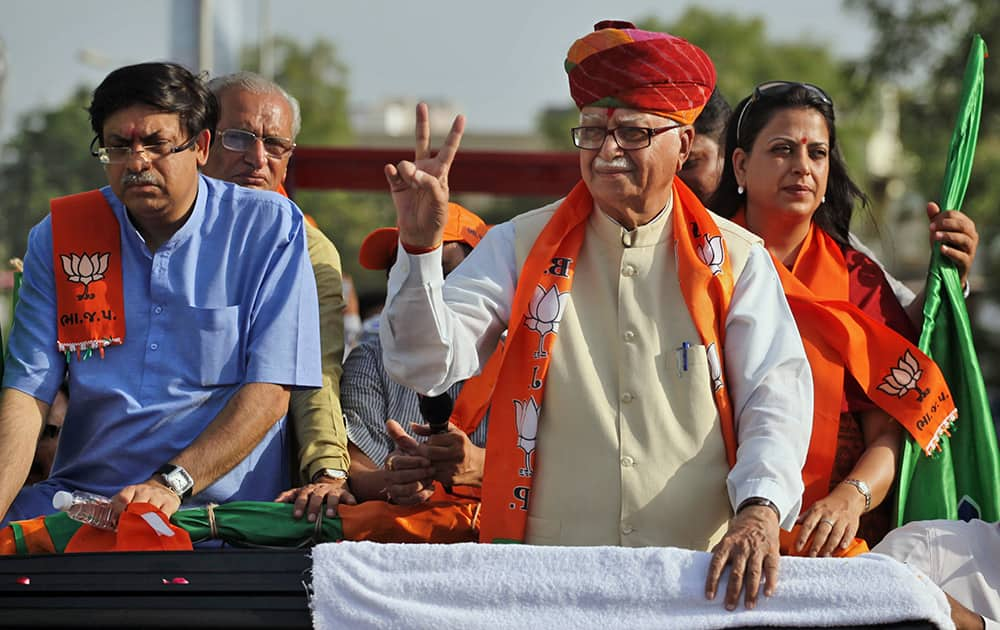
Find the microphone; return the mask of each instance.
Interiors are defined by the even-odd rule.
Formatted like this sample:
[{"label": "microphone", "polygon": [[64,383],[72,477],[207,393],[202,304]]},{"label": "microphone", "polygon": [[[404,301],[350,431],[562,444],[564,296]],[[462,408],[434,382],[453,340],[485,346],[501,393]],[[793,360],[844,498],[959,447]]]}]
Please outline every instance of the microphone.
[{"label": "microphone", "polygon": [[453,409],[453,403],[452,399],[448,393],[445,392],[439,395],[430,397],[422,395],[419,396],[419,408],[421,415],[426,423],[430,426],[432,433],[438,434],[447,432],[448,423]]}]

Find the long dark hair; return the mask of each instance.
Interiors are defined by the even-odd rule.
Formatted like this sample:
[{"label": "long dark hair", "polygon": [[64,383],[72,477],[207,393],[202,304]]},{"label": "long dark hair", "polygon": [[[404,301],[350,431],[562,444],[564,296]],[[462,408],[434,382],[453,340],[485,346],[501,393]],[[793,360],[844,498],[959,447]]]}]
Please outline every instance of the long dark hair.
[{"label": "long dark hair", "polygon": [[725,136],[725,163],[720,182],[709,206],[713,211],[727,218],[732,217],[746,202],[739,193],[732,158],[737,147],[749,154],[758,135],[778,111],[791,108],[812,108],[821,114],[826,122],[830,140],[829,173],[825,198],[813,216],[814,222],[843,246],[848,246],[848,233],[854,208],[857,203],[867,209],[870,204],[869,198],[850,178],[836,139],[835,116],[832,102],[818,87],[802,84],[778,84],[775,89],[765,90],[757,89],[737,105],[729,119]]}]

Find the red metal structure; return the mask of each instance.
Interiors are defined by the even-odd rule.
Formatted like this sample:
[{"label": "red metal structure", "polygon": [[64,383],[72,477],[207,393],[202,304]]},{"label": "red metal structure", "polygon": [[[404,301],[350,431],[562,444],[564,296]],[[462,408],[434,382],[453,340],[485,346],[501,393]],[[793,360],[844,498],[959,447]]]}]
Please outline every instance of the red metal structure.
[{"label": "red metal structure", "polygon": [[[513,152],[470,150],[459,150],[450,172],[449,183],[451,190],[458,193],[485,193],[505,195],[563,196],[580,180],[579,158],[575,152]],[[387,187],[383,169],[385,164],[413,158],[412,150],[394,149],[332,148],[300,147],[294,153],[286,182],[289,191],[331,189],[344,190],[385,191]]]}]

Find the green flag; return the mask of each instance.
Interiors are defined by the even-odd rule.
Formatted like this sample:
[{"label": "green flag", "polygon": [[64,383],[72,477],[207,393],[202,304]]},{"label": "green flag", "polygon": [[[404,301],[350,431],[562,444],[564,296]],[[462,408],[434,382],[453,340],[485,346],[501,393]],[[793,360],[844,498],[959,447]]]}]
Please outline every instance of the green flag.
[{"label": "green flag", "polygon": [[[950,436],[941,439],[941,451],[930,458],[922,455],[920,447],[907,436],[900,462],[897,519],[899,525],[913,520],[975,518],[991,521],[1000,520],[1000,458],[993,421],[973,340],[959,275],[954,265],[935,247],[932,252],[926,287],[923,324],[919,347],[939,365],[947,381],[959,414]],[[981,115],[986,47],[981,37],[975,34],[964,75],[961,105],[950,145],[940,202],[944,210],[958,210],[963,202],[972,166]]]}]

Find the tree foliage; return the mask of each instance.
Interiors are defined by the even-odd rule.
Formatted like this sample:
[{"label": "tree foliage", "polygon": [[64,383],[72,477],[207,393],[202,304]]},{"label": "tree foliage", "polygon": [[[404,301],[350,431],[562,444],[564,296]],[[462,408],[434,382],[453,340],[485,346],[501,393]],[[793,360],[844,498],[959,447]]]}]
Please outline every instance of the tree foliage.
[{"label": "tree foliage", "polygon": [[3,162],[0,166],[0,187],[5,193],[0,199],[0,216],[4,226],[2,246],[4,250],[3,260],[10,256],[24,256],[29,229],[49,212],[49,199],[102,186],[106,181],[99,163],[89,153],[88,149],[92,136],[87,108],[89,104],[91,89],[79,86],[65,103],[52,109],[41,109],[23,115],[18,122],[17,130],[4,147]]},{"label": "tree foliage", "polygon": [[[900,100],[900,123],[904,149],[913,157],[914,173],[909,184],[924,199],[936,199],[940,193],[948,147],[958,108],[964,70],[973,34],[978,33],[996,50],[1000,49],[1000,4],[993,0],[913,0],[903,3],[886,0],[845,0],[846,6],[867,16],[875,32],[875,40],[868,56],[858,67],[866,85],[873,86],[886,82],[897,82],[904,86]],[[985,297],[996,305],[1000,300],[1000,277],[987,271],[1000,267],[1000,183],[994,175],[1000,167],[1000,65],[988,58],[985,65],[983,108],[977,151],[963,210],[975,220],[981,238],[976,267],[985,280]],[[993,355],[1000,349],[1000,340],[981,329],[977,337],[982,357]],[[995,388],[1000,381],[1000,368],[985,360],[982,368]]]},{"label": "tree foliage", "polygon": [[[318,39],[307,47],[288,37],[276,37],[270,45],[275,65],[275,75],[273,79],[299,101],[302,114],[302,127],[296,142],[300,144],[331,146],[348,144],[352,137],[348,112],[348,68],[339,58],[334,44],[328,40]],[[244,68],[256,72],[260,71],[261,50],[259,46],[246,48],[241,56]]]},{"label": "tree foliage", "polygon": [[[849,65],[834,58],[827,43],[817,41],[804,35],[800,39],[790,42],[772,40],[762,17],[740,18],[728,13],[690,7],[676,21],[664,21],[654,16],[642,17],[634,21],[638,27],[646,30],[672,33],[693,42],[708,53],[716,66],[718,88],[733,106],[751,91],[756,84],[770,80],[793,80],[813,83],[824,88],[835,101],[838,117],[838,136],[854,177],[864,188],[866,183],[863,170],[865,142],[875,122],[876,109],[872,100],[853,77]],[[577,108],[570,106],[563,108],[551,108],[539,115],[538,128],[553,148],[572,149],[568,130],[578,122]]]}]

